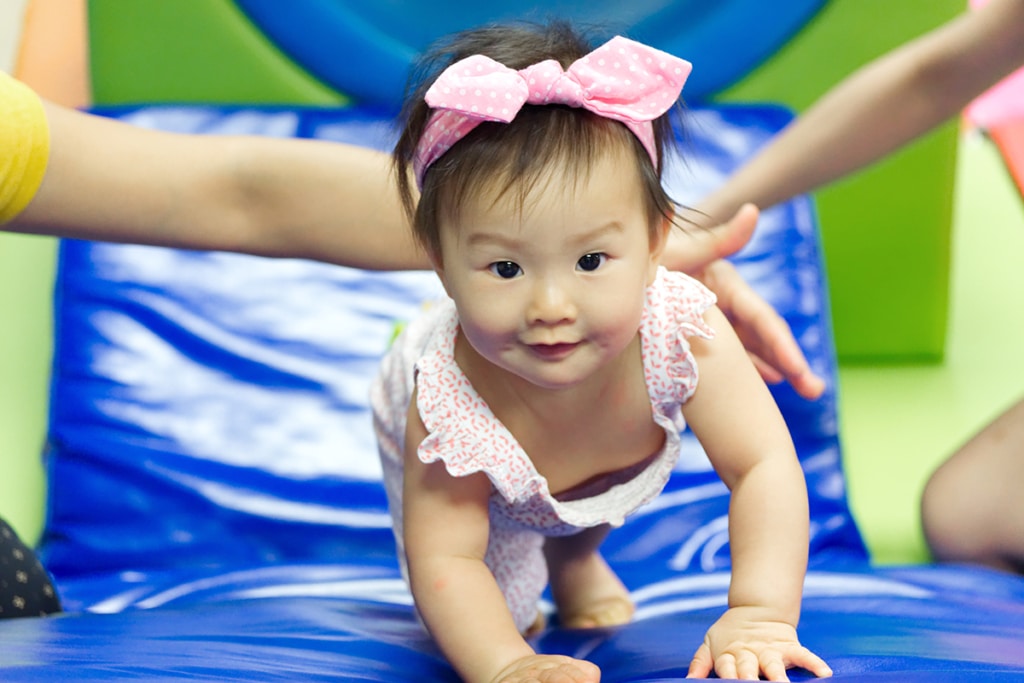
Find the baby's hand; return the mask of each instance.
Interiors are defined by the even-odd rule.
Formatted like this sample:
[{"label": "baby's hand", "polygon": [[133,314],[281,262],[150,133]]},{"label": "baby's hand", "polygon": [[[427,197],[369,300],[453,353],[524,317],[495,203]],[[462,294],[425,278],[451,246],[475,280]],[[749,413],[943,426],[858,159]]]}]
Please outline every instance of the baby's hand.
[{"label": "baby's hand", "polygon": [[708,630],[703,643],[696,652],[690,665],[687,678],[706,678],[713,671],[722,679],[760,680],[760,675],[771,681],[789,681],[786,670],[793,667],[801,667],[820,677],[831,677],[832,671],[822,659],[800,644],[794,627],[786,622],[758,619],[755,608],[731,608]]},{"label": "baby's hand", "polygon": [[559,655],[529,655],[513,662],[494,678],[492,683],[600,683],[600,671],[597,666],[589,662]]}]

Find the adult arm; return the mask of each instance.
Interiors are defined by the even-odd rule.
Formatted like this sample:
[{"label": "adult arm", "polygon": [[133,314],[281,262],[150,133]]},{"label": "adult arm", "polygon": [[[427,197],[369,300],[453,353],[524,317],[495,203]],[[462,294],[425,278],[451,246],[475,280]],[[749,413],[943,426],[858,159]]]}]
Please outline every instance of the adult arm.
[{"label": "adult arm", "polygon": [[[992,0],[985,8],[969,12],[866,65],[832,89],[698,206],[714,222],[725,221],[749,202],[764,208],[817,188],[877,160],[952,117],[978,95],[1024,62],[1024,0]],[[716,260],[699,275],[719,297],[719,303],[757,363],[766,381],[788,380],[802,397],[815,398],[825,389],[822,380],[814,375],[784,320],[742,280],[729,263]],[[690,254],[691,239],[675,237],[667,247],[663,263],[670,268],[695,272]]]},{"label": "adult arm", "polygon": [[764,380],[772,384],[787,380],[797,393],[807,399],[817,399],[825,390],[825,381],[813,372],[785,320],[743,280],[731,263],[723,259],[746,244],[753,232],[759,215],[757,207],[745,203],[728,221],[709,230],[692,226],[685,230],[672,230],[662,262],[668,268],[690,273],[703,281],[718,297],[718,306],[732,324]]},{"label": "adult arm", "polygon": [[50,132],[50,153],[45,175],[33,200],[5,229],[70,237],[200,249],[236,251],[268,256],[309,258],[358,267],[391,269],[430,266],[415,245],[397,198],[386,154],[342,143],[247,136],[205,136],[178,134],[144,129],[43,102]]},{"label": "adult arm", "polygon": [[[387,154],[334,142],[242,136],[199,136],[149,130],[42,102],[49,135],[47,167],[32,202],[2,228],[11,231],[182,248],[222,250],[280,257],[298,257],[373,269],[427,268],[430,264],[414,242],[390,173]],[[784,324],[778,326],[775,313],[723,265],[709,269],[709,283],[717,293],[730,314],[754,355],[765,361],[765,377],[774,381],[786,376],[802,394],[812,397],[821,389],[801,390],[808,378],[817,382]],[[748,240],[756,222],[756,212],[749,208],[721,226],[691,233],[670,266],[699,275],[706,264],[738,250]],[[15,98],[9,78],[0,73],[0,112]],[[27,129],[0,128],[5,135],[28,135]]]},{"label": "adult arm", "polygon": [[[249,136],[187,135],[146,129],[43,102],[50,138],[48,162],[41,186],[28,206],[3,228],[12,231],[107,241],[242,252],[275,257],[299,257],[361,267],[387,269],[427,268],[430,264],[415,244],[390,172],[390,157],[381,152],[343,143]],[[748,239],[755,222],[745,219],[715,227],[689,242],[675,265],[684,270],[698,270],[710,261],[738,250]]]},{"label": "adult arm", "polygon": [[828,183],[881,158],[957,114],[974,98],[1024,63],[1024,0],[993,0],[983,8],[964,14],[867,64],[830,90],[699,206],[717,220],[725,220],[747,201],[765,208]]}]

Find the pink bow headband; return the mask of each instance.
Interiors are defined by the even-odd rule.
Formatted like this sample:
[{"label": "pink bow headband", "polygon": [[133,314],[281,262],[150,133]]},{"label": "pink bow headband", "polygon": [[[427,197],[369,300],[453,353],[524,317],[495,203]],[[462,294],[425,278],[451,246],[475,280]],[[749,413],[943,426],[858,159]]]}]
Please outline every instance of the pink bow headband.
[{"label": "pink bow headband", "polygon": [[690,63],[667,53],[617,35],[564,70],[556,60],[546,60],[518,71],[509,68],[484,55],[474,55],[456,62],[445,69],[426,92],[425,101],[434,110],[420,140],[413,163],[417,183],[421,188],[425,171],[459,140],[484,121],[511,122],[525,104],[560,104],[585,109],[604,117],[621,122],[635,134],[657,167],[657,153],[651,121],[668,111],[677,100],[692,67]]}]

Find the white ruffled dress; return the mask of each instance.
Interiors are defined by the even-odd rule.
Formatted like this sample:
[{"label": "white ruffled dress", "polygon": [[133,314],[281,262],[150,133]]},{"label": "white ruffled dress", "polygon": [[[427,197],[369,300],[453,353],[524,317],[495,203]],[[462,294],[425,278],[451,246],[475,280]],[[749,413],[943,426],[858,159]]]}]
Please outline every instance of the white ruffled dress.
[{"label": "white ruffled dress", "polygon": [[715,302],[714,295],[701,284],[686,275],[661,269],[648,291],[640,332],[645,381],[652,404],[652,418],[665,431],[664,447],[638,472],[632,472],[583,497],[552,496],[546,481],[513,436],[493,414],[454,361],[454,350],[458,321],[453,301],[442,300],[404,330],[382,362],[381,371],[371,390],[371,404],[399,558],[405,574],[402,513],[403,446],[407,410],[414,386],[417,390],[417,407],[429,434],[417,451],[422,462],[443,461],[452,477],[484,472],[493,484],[490,506],[491,531],[485,560],[502,591],[519,629],[524,632],[536,619],[538,602],[547,584],[547,570],[542,551],[545,536],[567,535],[601,524],[622,525],[626,516],[657,496],[666,484],[679,454],[679,433],[684,426],[680,408],[696,389],[698,372],[687,338],[694,335],[711,339],[714,333],[703,320],[703,312]]}]

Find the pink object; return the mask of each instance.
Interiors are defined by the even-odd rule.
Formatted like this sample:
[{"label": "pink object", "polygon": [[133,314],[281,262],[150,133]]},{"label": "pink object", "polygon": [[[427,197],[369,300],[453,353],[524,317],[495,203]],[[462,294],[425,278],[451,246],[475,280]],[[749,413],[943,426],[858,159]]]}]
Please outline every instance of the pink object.
[{"label": "pink object", "polygon": [[560,104],[586,109],[601,116],[622,122],[636,135],[657,165],[657,155],[651,121],[666,112],[677,101],[692,67],[690,63],[667,53],[617,35],[564,70],[556,60],[547,60],[518,71],[509,68],[484,55],[474,55],[459,61],[445,69],[427,91],[425,100],[435,112],[428,122],[414,160],[414,171],[421,186],[425,171],[460,139],[484,121],[511,122],[524,104]]},{"label": "pink object", "polygon": [[[1001,126],[1006,123],[1024,120],[1024,68],[1020,68],[983,93],[968,105],[965,111],[966,118],[974,125],[986,130]],[[987,5],[989,0],[970,0],[970,9],[975,11]]]},{"label": "pink object", "polygon": [[[987,132],[999,149],[1020,192],[1024,197],[1024,68],[1020,68],[980,95],[965,108],[964,116],[969,123]],[[970,0],[970,8],[975,11],[986,5],[989,0]]]},{"label": "pink object", "polygon": [[973,124],[983,129],[989,129],[1013,121],[1024,120],[1024,67],[1011,74],[974,100],[966,109],[966,116]]}]

